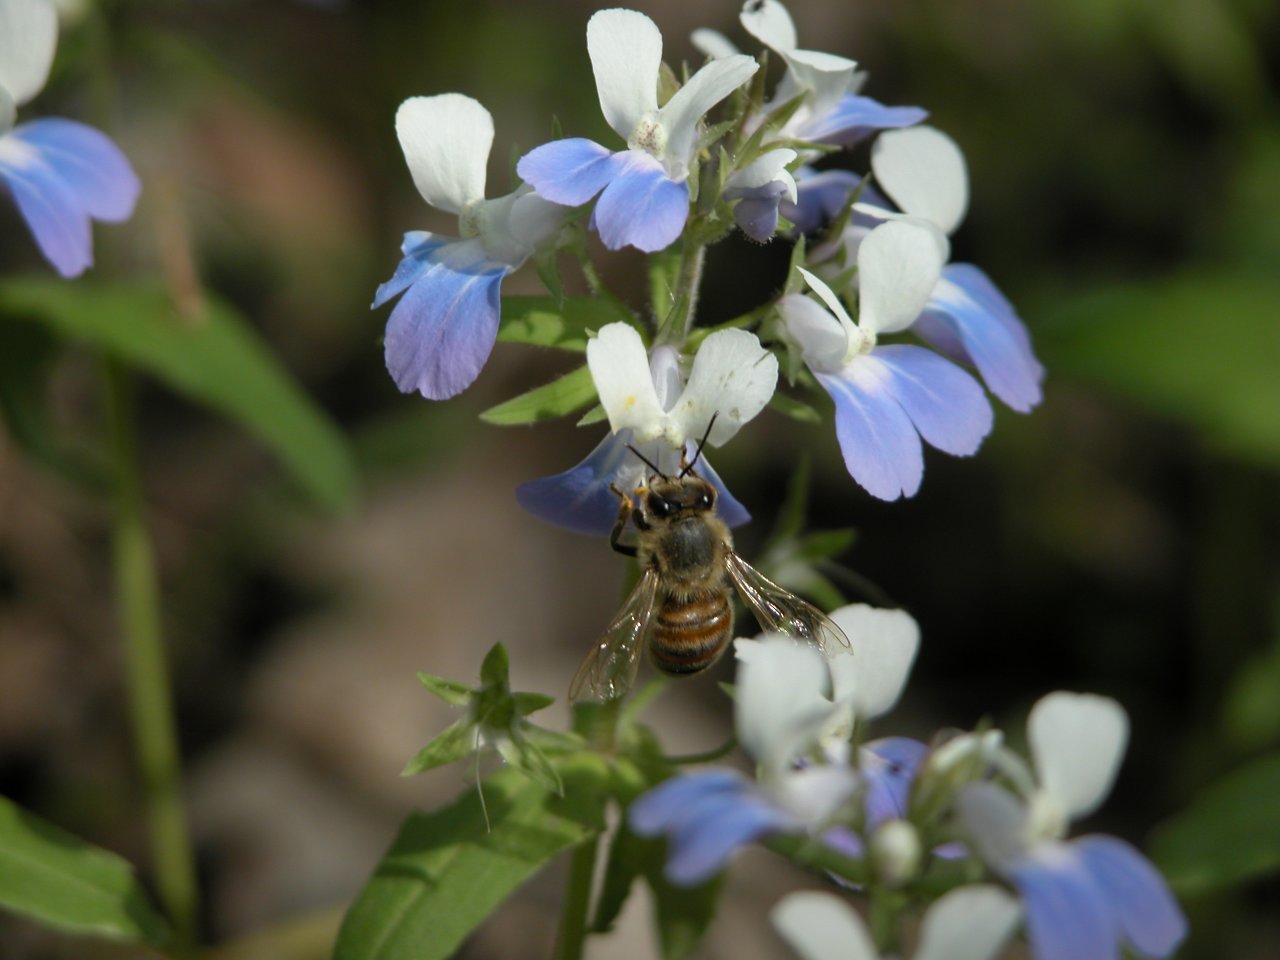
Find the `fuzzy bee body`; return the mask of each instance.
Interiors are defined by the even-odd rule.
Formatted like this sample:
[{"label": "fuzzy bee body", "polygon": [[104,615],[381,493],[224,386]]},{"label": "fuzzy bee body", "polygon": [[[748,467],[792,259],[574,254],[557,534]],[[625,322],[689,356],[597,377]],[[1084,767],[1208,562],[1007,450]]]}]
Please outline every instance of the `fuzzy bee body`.
[{"label": "fuzzy bee body", "polygon": [[[728,527],[714,512],[716,490],[687,466],[676,478],[658,474],[636,492],[639,508],[620,490],[620,511],[609,542],[616,551],[638,558],[642,569],[640,580],[609,627],[588,655],[570,683],[570,700],[613,700],[623,695],[632,683],[642,648],[648,648],[651,661],[663,673],[680,676],[696,674],[712,666],[727,650],[733,637],[732,591],[734,587],[765,629],[787,633],[821,646],[849,644],[842,631],[825,614],[763,576],[735,553]],[[637,534],[635,545],[620,542],[630,521]]]}]

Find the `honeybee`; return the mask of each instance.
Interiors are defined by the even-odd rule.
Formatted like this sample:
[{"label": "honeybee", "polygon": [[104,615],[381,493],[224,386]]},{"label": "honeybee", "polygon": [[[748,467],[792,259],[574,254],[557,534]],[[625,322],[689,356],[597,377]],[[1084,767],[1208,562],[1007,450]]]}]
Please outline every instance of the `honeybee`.
[{"label": "honeybee", "polygon": [[[614,551],[639,559],[644,571],[618,613],[577,670],[570,684],[569,700],[611,701],[624,695],[633,683],[642,649],[647,648],[653,665],[666,674],[681,676],[695,674],[712,666],[725,653],[733,636],[732,585],[763,628],[813,642],[824,649],[851,646],[842,629],[818,609],[767,578],[735,553],[728,527],[715,513],[716,489],[693,470],[701,452],[701,443],[692,461],[686,464],[683,454],[680,474],[669,478],[634,449],[630,448],[653,472],[647,484],[635,490],[639,508],[624,491],[611,487],[622,503],[609,540]],[[638,533],[634,545],[620,541],[630,520]]]}]

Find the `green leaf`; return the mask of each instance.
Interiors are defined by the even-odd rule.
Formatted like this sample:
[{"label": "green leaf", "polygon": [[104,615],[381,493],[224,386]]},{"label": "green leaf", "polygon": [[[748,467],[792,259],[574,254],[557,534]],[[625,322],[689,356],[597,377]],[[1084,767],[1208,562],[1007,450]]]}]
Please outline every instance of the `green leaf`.
[{"label": "green leaf", "polygon": [[413,757],[403,768],[400,775],[404,777],[414,776],[423,772],[461,760],[478,749],[477,726],[468,718],[460,718],[434,738]]},{"label": "green leaf", "polygon": [[169,297],[159,286],[11,279],[0,285],[0,313],[15,320],[41,322],[62,336],[94,346],[163,381],[168,386],[230,418],[249,430],[276,453],[314,500],[325,507],[337,507],[351,500],[355,485],[354,466],[343,435],[280,365],[264,342],[230,307],[210,297],[196,316],[181,316]]},{"label": "green leaf", "polygon": [[123,941],[163,946],[171,936],[166,922],[153,910],[129,863],[121,857],[90,844],[37,817],[0,796],[0,906],[47,925],[73,932]]},{"label": "green leaf", "polygon": [[1163,824],[1155,834],[1151,847],[1153,858],[1174,889],[1185,896],[1196,896],[1256,877],[1271,874],[1280,869],[1280,817],[1276,817],[1276,799],[1280,794],[1280,753],[1273,753],[1244,766],[1203,791],[1185,811]]},{"label": "green leaf", "polygon": [[675,304],[675,295],[681,258],[679,250],[674,245],[664,250],[651,254],[648,259],[649,300],[653,316],[660,319],[666,318]]},{"label": "green leaf", "polygon": [[853,543],[857,534],[851,527],[813,532],[799,539],[796,544],[795,555],[798,559],[812,562],[836,557],[845,552]]},{"label": "green leaf", "polygon": [[421,684],[429,691],[451,705],[462,706],[468,703],[472,690],[463,684],[430,674],[419,672],[417,676]]},{"label": "green leaf", "polygon": [[602,298],[585,296],[567,297],[560,302],[551,297],[513,296],[502,300],[502,321],[498,336],[499,342],[548,347],[581,353],[585,351],[590,332],[610,323],[629,319],[613,305]]},{"label": "green leaf", "polygon": [[723,872],[700,886],[694,887],[674,886],[666,880],[662,870],[666,857],[665,844],[649,841],[662,852],[647,861],[646,879],[653,893],[655,919],[658,929],[662,957],[666,960],[679,960],[691,956],[704,937],[716,912],[716,908],[723,885]]},{"label": "green leaf", "polygon": [[556,764],[566,789],[562,798],[514,770],[502,770],[482,782],[483,802],[473,790],[442,810],[411,815],[346,916],[334,951],[334,960],[440,960],[453,955],[461,943],[507,896],[541,869],[552,857],[593,837],[603,829],[603,808],[607,798],[608,771],[599,757],[579,753]]},{"label": "green leaf", "polygon": [[552,419],[569,414],[586,406],[596,399],[596,391],[588,368],[583,366],[551,382],[491,408],[480,414],[481,419],[488,423],[501,426],[522,425]]},{"label": "green leaf", "polygon": [[1276,304],[1280,302],[1280,280],[1273,276],[1203,271],[1111,289],[1073,299],[1036,333],[1048,368],[1095,381],[1164,415],[1180,418],[1197,426],[1221,448],[1275,466],[1280,464],[1280,393],[1280,325],[1276,321]]}]

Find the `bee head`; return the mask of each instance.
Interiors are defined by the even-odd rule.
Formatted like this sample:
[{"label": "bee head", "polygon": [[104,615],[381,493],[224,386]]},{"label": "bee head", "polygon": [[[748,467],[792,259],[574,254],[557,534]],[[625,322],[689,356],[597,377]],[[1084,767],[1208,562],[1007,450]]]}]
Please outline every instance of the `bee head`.
[{"label": "bee head", "polygon": [[714,508],[716,500],[716,490],[710,483],[695,475],[676,478],[660,477],[651,482],[645,494],[644,507],[649,517],[661,520],[674,519],[682,515],[706,513]]}]

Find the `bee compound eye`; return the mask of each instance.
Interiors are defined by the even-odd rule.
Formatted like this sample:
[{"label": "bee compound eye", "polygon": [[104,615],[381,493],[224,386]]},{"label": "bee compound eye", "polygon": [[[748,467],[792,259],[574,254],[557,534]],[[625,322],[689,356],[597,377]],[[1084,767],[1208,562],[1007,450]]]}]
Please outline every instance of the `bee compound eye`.
[{"label": "bee compound eye", "polygon": [[667,518],[674,514],[678,506],[666,498],[658,496],[651,496],[648,501],[648,505],[651,513],[658,518]]},{"label": "bee compound eye", "polygon": [[707,509],[711,508],[713,501],[711,494],[705,491],[698,499],[698,506],[701,508]]}]

